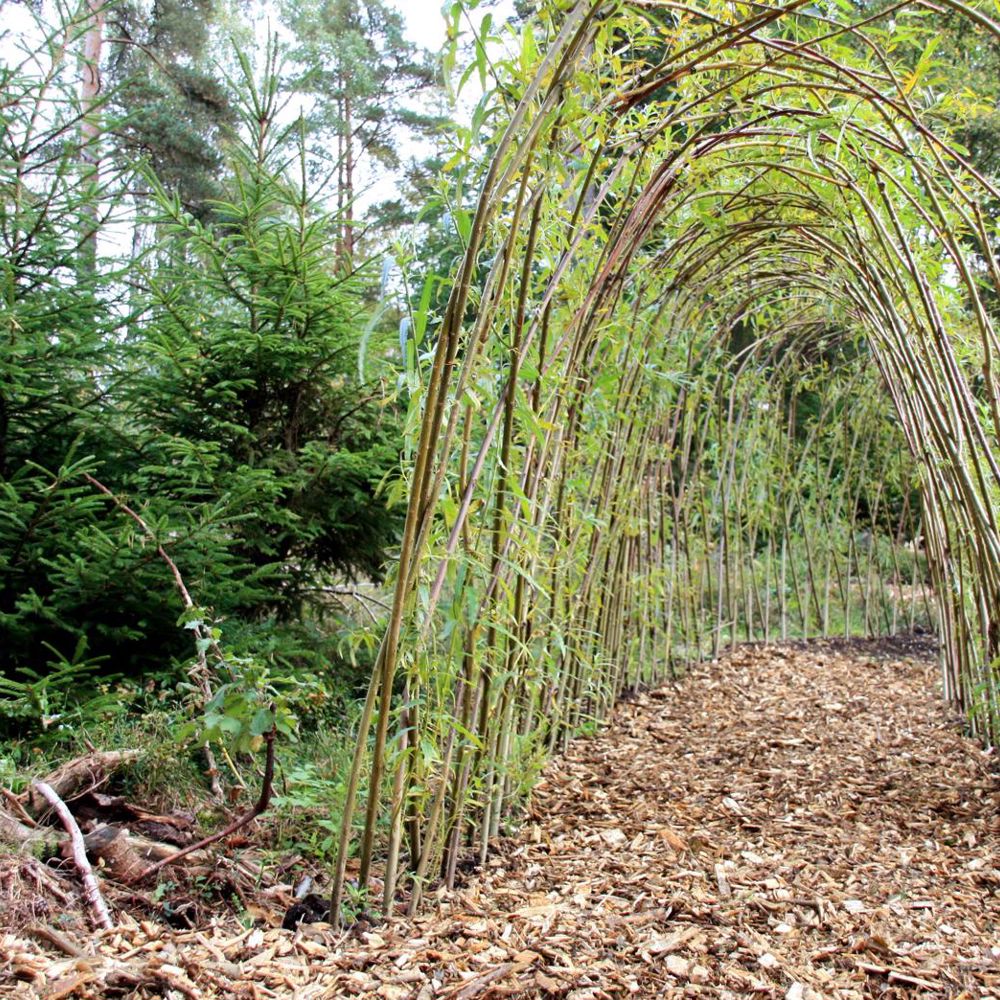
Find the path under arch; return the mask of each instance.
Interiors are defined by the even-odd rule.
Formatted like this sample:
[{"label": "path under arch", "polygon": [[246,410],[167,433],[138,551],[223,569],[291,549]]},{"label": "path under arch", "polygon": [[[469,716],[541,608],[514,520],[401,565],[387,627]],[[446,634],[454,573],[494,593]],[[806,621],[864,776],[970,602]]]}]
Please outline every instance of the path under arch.
[{"label": "path under arch", "polygon": [[[356,995],[388,998],[563,997],[580,1000],[627,996],[809,998],[913,997],[1000,998],[1000,790],[995,757],[963,738],[935,695],[932,649],[922,640],[800,643],[778,648],[744,648],[696,669],[684,682],[626,700],[603,733],[574,741],[566,755],[550,763],[538,788],[529,819],[465,885],[416,920],[339,937],[319,923],[291,932],[224,926],[183,933],[148,926],[105,937],[101,960],[136,971],[140,995],[319,998]],[[26,981],[16,995],[46,995]]]}]

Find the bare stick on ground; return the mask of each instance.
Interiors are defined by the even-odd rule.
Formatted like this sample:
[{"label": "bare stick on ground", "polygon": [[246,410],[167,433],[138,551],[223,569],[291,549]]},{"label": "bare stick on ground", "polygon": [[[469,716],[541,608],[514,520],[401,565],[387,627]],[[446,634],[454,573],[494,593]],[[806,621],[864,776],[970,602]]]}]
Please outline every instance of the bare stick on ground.
[{"label": "bare stick on ground", "polygon": [[255,818],[266,810],[273,792],[275,731],[273,728],[263,736],[266,743],[266,754],[265,767],[260,797],[255,805],[244,815],[231,823],[222,830],[171,855],[158,861],[141,872],[133,881],[139,881],[154,874],[164,867],[175,863],[194,852],[220,840],[230,835],[248,824]]},{"label": "bare stick on ground", "polygon": [[10,844],[22,849],[30,850],[53,839],[52,833],[50,829],[36,825],[31,827],[18,819],[15,815],[0,806],[0,844]]},{"label": "bare stick on ground", "polygon": [[100,928],[111,929],[114,925],[87,857],[82,834],[76,821],[65,804],[50,786],[42,781],[34,781],[33,786],[55,810],[70,837],[73,859],[83,883],[85,897],[95,921]]}]

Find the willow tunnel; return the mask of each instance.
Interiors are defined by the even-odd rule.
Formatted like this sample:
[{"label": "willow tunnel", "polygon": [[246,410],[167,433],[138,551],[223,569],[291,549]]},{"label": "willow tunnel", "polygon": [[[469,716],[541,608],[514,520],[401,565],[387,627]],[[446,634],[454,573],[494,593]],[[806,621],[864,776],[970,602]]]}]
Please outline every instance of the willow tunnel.
[{"label": "willow tunnel", "polygon": [[[422,428],[407,471],[410,497],[392,610],[361,722],[336,879],[336,903],[357,833],[363,885],[376,857],[391,898],[405,868],[414,908],[429,878],[452,879],[463,854],[482,853],[551,750],[605,714],[626,687],[663,678],[684,662],[738,641],[932,626],[941,638],[945,690],[984,741],[1000,736],[997,660],[1000,655],[1000,398],[994,301],[1000,286],[992,208],[1000,195],[951,137],[962,106],[926,85],[934,44],[928,4],[902,1],[877,10],[848,3],[650,2],[549,4],[521,38],[519,54],[494,66],[502,85],[483,102],[465,146],[487,149],[488,166],[459,178],[480,191],[467,215],[457,206],[465,248],[440,317],[422,317],[410,379],[411,420]],[[945,3],[977,45],[997,45],[998,26],[958,1]]]}]

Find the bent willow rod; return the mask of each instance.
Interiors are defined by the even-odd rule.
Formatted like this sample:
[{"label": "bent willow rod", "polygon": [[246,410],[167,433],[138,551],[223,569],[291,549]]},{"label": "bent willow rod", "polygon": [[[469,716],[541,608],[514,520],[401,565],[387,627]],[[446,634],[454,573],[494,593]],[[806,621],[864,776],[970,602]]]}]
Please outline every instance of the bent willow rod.
[{"label": "bent willow rod", "polygon": [[456,5],[450,67],[456,64],[464,26],[476,27],[475,64],[454,74],[479,71],[488,88],[449,165],[464,251],[451,274],[438,276],[450,291],[446,306],[426,324],[411,387],[409,499],[392,604],[357,734],[334,880],[333,915],[339,920],[346,878],[383,885],[385,914],[416,909],[429,884],[453,885],[462,864],[480,862],[532,787],[547,754],[599,723],[624,690],[674,674],[682,664],[740,641],[934,627],[941,638],[945,692],[984,742],[1000,738],[1000,411],[996,186],[961,143],[963,126],[982,111],[957,70],[948,75],[935,49],[987,54],[1000,38],[995,22],[960,2],[892,4],[878,13],[841,3],[650,2],[545,4],[525,23],[496,24]]}]

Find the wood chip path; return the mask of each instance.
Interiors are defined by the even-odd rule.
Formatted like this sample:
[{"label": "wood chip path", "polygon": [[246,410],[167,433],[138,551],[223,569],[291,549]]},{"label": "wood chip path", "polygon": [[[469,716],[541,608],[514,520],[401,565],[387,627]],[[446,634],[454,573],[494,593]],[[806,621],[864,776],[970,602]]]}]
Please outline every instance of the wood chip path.
[{"label": "wood chip path", "polygon": [[333,935],[326,925],[307,925],[294,933],[263,925],[243,930],[229,921],[188,933],[123,918],[122,929],[66,944],[82,953],[74,956],[22,928],[0,929],[0,994],[24,997],[302,998],[365,997],[464,1000],[492,997],[560,997],[576,1000],[634,997],[819,998],[1000,998],[1000,792],[995,757],[962,737],[935,695],[936,673],[926,646],[896,642],[807,644],[738,650],[718,663],[697,668],[682,684],[643,694],[619,706],[613,724],[597,737],[579,740],[546,770],[526,823],[460,891],[440,897],[432,913],[352,935]]}]

